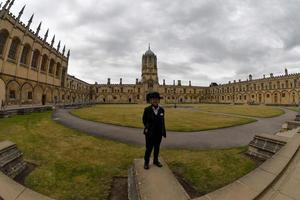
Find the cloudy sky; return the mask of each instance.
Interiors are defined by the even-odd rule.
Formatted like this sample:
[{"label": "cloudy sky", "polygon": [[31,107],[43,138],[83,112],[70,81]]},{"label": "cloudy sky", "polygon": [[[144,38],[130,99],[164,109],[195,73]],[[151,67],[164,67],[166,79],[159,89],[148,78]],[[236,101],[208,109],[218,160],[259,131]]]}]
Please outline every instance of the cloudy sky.
[{"label": "cloudy sky", "polygon": [[124,83],[135,83],[135,79],[141,77],[141,56],[147,50],[149,41],[153,51],[158,55],[158,62],[160,83],[164,78],[168,84],[172,84],[173,80],[182,80],[183,84],[187,84],[190,79],[194,85],[208,86],[210,82],[224,83],[240,79],[245,80],[251,72],[256,79],[273,72],[276,76],[283,73],[286,66],[290,73],[300,72],[300,0],[185,0],[92,0],[17,0],[12,9],[13,13],[17,14],[23,5],[28,4],[21,21],[27,22],[31,14],[35,12],[35,18],[32,27],[35,30],[39,22],[43,20],[42,36],[48,27],[50,28],[50,41],[53,34],[71,49],[71,55],[69,67],[69,73],[78,77],[90,83],[106,83],[107,78],[111,78],[113,83],[118,83],[121,76]]}]

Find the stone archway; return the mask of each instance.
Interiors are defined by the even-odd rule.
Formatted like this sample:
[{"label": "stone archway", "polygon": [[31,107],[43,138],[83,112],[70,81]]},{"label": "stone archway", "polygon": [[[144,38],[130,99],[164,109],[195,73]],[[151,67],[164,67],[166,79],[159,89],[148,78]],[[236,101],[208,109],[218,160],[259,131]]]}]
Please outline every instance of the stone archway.
[{"label": "stone archway", "polygon": [[299,98],[297,92],[298,91],[291,91],[290,94],[290,103],[293,104],[298,104],[299,100]]},{"label": "stone archway", "polygon": [[13,80],[9,82],[8,82],[6,86],[6,100],[8,101],[6,101],[8,105],[18,105],[20,102],[20,87],[19,83]]},{"label": "stone archway", "polygon": [[42,104],[42,102],[43,90],[41,86],[37,85],[37,87],[36,85],[34,89],[33,100],[34,104]]},{"label": "stone archway", "polygon": [[60,101],[58,102],[63,103],[67,102],[66,101],[67,96],[66,98],[66,92],[63,90],[61,90],[60,93],[60,98],[59,96]]},{"label": "stone archway", "polygon": [[5,83],[1,78],[0,80],[0,106],[3,100],[4,103],[6,99],[5,97],[6,97]]},{"label": "stone archway", "polygon": [[53,98],[52,96],[53,92],[51,88],[49,87],[47,87],[44,92],[43,95],[42,100],[43,98],[42,102],[44,101],[45,104],[49,103],[53,103]]},{"label": "stone archway", "polygon": [[33,88],[31,84],[27,83],[23,84],[23,85],[21,89],[21,104],[31,104],[33,100]]},{"label": "stone archway", "polygon": [[56,87],[53,91],[53,98],[52,99],[54,104],[56,104],[60,102],[60,96],[59,91]]},{"label": "stone archway", "polygon": [[4,97],[6,96],[5,89],[5,84],[3,80],[1,78],[0,81],[0,106],[3,100],[4,103],[6,98]]},{"label": "stone archway", "polygon": [[274,92],[273,95],[273,103],[276,104],[280,104],[280,93],[278,92]]}]

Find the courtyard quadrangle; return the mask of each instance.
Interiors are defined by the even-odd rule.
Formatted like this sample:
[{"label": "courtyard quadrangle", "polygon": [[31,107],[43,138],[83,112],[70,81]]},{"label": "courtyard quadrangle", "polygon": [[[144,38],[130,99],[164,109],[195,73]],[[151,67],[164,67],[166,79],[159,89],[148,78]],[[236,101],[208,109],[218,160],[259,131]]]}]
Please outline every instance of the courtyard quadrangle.
[{"label": "courtyard quadrangle", "polygon": [[[199,131],[222,128],[240,125],[255,122],[257,118],[264,118],[275,117],[284,114],[283,109],[265,106],[250,106],[216,105],[206,104],[202,105],[184,104],[176,108],[172,107],[172,105],[165,106],[166,127],[168,131],[177,131],[188,132]],[[143,128],[141,121],[143,110],[146,105],[122,105],[119,104],[115,105],[100,105],[92,107],[74,110],[71,113],[81,118],[92,121],[123,126],[139,128]]]},{"label": "courtyard quadrangle", "polygon": [[[87,199],[106,199],[109,193],[113,177],[118,176],[126,176],[128,167],[132,164],[133,159],[143,156],[144,149],[139,146],[120,143],[94,137],[65,127],[52,121],[50,112],[46,113],[40,113],[23,116],[16,116],[12,118],[0,119],[0,141],[9,140],[15,142],[22,151],[26,160],[37,165],[36,169],[26,178],[25,183],[26,186],[36,191],[57,199],[65,200],[72,199],[82,200]],[[168,163],[172,170],[181,176],[195,187],[200,194],[210,192],[227,184],[246,174],[255,168],[255,162],[248,158],[243,154],[247,149],[242,147],[223,150],[208,150],[166,149],[162,151],[162,155]]]}]

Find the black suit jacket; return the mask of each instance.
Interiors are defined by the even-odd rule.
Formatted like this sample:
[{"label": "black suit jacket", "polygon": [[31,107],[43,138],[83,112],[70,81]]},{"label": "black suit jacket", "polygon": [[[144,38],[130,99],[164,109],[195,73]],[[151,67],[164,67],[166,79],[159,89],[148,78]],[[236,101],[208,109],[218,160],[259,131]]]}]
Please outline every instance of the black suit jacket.
[{"label": "black suit jacket", "polygon": [[[154,120],[155,114],[153,110],[152,106],[153,105],[149,106],[144,109],[143,118],[144,129],[144,134],[147,135],[151,136],[154,134],[160,134],[164,137],[166,137],[165,118],[164,120],[165,113],[163,108],[161,107],[159,108],[158,115],[161,125],[162,123],[162,128],[160,129],[158,133],[154,133],[155,124],[153,123],[157,123]],[[146,128],[147,130],[147,132],[145,132]]]}]

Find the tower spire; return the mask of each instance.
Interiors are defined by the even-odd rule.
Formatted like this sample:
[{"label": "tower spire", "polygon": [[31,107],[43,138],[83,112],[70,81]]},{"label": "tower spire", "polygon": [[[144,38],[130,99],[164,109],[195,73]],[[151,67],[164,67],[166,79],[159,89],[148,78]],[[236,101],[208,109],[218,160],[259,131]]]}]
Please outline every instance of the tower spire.
[{"label": "tower spire", "polygon": [[13,4],[14,4],[15,0],[12,0],[9,5],[7,10],[9,11]]},{"label": "tower spire", "polygon": [[67,55],[68,60],[70,56],[70,50],[69,48]]},{"label": "tower spire", "polygon": [[17,16],[17,21],[19,21],[24,12],[26,6],[25,4],[19,13],[18,18]]},{"label": "tower spire", "polygon": [[38,27],[37,28],[36,35],[37,37],[41,29],[42,22],[41,21]]},{"label": "tower spire", "polygon": [[4,8],[5,10],[8,5],[10,1],[11,0],[7,0],[3,7],[3,10]]},{"label": "tower spire", "polygon": [[30,29],[30,24],[31,26],[33,19],[34,15],[33,13],[29,20],[27,26],[28,29]]},{"label": "tower spire", "polygon": [[51,47],[53,47],[55,40],[55,35],[54,35],[51,42]]},{"label": "tower spire", "polygon": [[64,45],[62,53],[64,56],[65,52],[66,46]]},{"label": "tower spire", "polygon": [[57,51],[59,51],[60,50],[61,42],[60,40],[57,47]]},{"label": "tower spire", "polygon": [[44,38],[44,42],[46,42],[47,38],[48,38],[49,28],[48,28],[45,34]]}]

